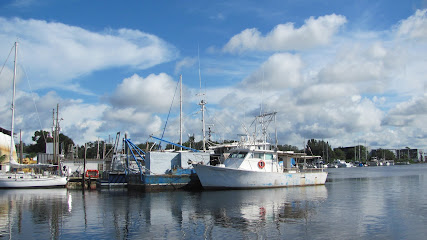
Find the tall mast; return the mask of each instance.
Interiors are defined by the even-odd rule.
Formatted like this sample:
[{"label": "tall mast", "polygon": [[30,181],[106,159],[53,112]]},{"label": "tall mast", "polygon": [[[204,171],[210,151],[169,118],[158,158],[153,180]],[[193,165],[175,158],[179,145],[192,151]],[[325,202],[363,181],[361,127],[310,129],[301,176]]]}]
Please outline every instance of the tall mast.
[{"label": "tall mast", "polygon": [[199,50],[199,46],[198,48],[198,52],[199,70],[199,74],[200,90],[200,94],[201,100],[199,104],[201,106],[202,118],[202,126],[203,144],[203,151],[206,151],[206,139],[205,122],[204,115],[205,107],[206,103],[203,96],[204,96],[204,93],[202,93],[201,73],[200,68],[200,61]]},{"label": "tall mast", "polygon": [[203,140],[203,150],[206,151],[206,144],[205,123],[204,115],[205,107],[206,102],[202,99],[200,103],[198,104],[201,105],[202,117],[202,124]]},{"label": "tall mast", "polygon": [[[183,142],[182,141],[182,75],[180,75],[180,144],[182,147]],[[181,146],[180,149],[182,152],[182,148]]]},{"label": "tall mast", "polygon": [[56,135],[55,118],[55,109],[53,109],[52,114],[52,132],[53,148],[53,164],[55,164],[56,158]]},{"label": "tall mast", "polygon": [[10,161],[9,163],[13,162],[13,151],[14,147],[13,144],[14,126],[14,121],[15,103],[15,91],[16,83],[15,85],[16,75],[17,56],[17,52],[18,44],[19,43],[15,42],[15,54],[14,65],[13,84],[12,103],[11,107],[12,111],[11,128],[11,135],[10,154]]},{"label": "tall mast", "polygon": [[59,117],[58,119],[59,115],[59,103],[57,103],[56,118],[56,128],[55,126],[56,132],[55,130],[56,136],[55,134],[56,138],[56,146],[55,144],[56,154],[55,162],[58,166],[59,164]]}]

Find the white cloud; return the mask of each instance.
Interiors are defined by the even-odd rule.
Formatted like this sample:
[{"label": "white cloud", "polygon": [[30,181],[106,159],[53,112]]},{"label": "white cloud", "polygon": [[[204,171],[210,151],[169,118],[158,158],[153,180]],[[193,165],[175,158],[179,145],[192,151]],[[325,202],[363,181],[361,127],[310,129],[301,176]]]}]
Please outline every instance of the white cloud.
[{"label": "white cloud", "polygon": [[405,102],[402,102],[398,104],[392,109],[388,112],[387,117],[383,120],[383,125],[387,126],[402,127],[411,127],[421,129],[425,129],[425,123],[427,120],[427,92],[422,96],[414,97],[409,100]]},{"label": "white cloud", "polygon": [[424,10],[417,10],[414,15],[413,15],[406,19],[401,21],[396,27],[397,28],[396,33],[398,37],[413,39],[423,40],[423,41],[427,40],[427,9],[422,9]]},{"label": "white cloud", "polygon": [[396,53],[388,52],[393,50],[386,49],[379,41],[367,47],[356,43],[356,44],[342,48],[334,61],[319,72],[319,80],[323,82],[336,83],[344,82],[356,84],[365,89],[360,89],[361,91],[384,92],[391,78],[399,70],[403,70],[403,63],[401,63]]},{"label": "white cloud", "polygon": [[[178,52],[175,48],[156,36],[136,30],[126,29],[110,29],[104,32],[92,32],[82,28],[55,22],[48,22],[34,19],[26,20],[18,18],[8,19],[0,17],[0,53],[6,53],[18,35],[19,39],[19,56],[18,63],[29,66],[30,76],[35,79],[34,88],[54,87],[63,88],[80,76],[111,67],[120,67],[125,66],[140,69],[145,69],[161,63],[167,62],[176,58]],[[80,88],[76,83],[74,88]]]},{"label": "white cloud", "polygon": [[355,94],[358,92],[352,85],[348,84],[339,84],[335,83],[335,84],[328,83],[324,84],[320,83],[321,84],[314,84],[300,89],[301,92],[296,96],[298,104],[314,104],[323,103],[331,101],[335,101],[343,97]]},{"label": "white cloud", "polygon": [[296,50],[300,50],[309,48],[320,45],[324,45],[330,42],[331,38],[338,30],[341,26],[347,22],[346,18],[340,15],[333,14],[329,15],[323,16],[317,18],[311,17],[305,21],[304,25],[299,28],[294,28],[294,23],[279,24],[270,32],[266,36],[262,36],[261,32],[254,28],[250,29],[246,29],[231,38],[228,43],[224,46],[223,51],[228,52],[240,52],[257,50],[260,51],[273,51]]},{"label": "white cloud", "polygon": [[415,97],[411,99],[407,102],[403,102],[397,105],[396,108],[392,109],[390,112],[391,115],[427,115],[427,94],[426,92],[423,96],[419,97]]},{"label": "white cloud", "polygon": [[[177,81],[175,81],[168,75],[164,73],[161,73],[157,75],[151,74],[145,78],[139,76],[135,74],[129,78],[124,79],[118,86],[111,97],[112,105],[118,108],[123,107],[137,107],[140,111],[144,111],[162,113],[166,112],[170,108],[177,84]],[[175,98],[176,102],[178,102]]]},{"label": "white cloud", "polygon": [[286,53],[278,53],[273,55],[265,62],[261,66],[258,70],[242,81],[242,85],[248,88],[256,89],[260,90],[265,89],[278,89],[290,88],[295,87],[302,83],[302,78],[301,71],[303,67],[303,63],[298,55],[293,55]]}]

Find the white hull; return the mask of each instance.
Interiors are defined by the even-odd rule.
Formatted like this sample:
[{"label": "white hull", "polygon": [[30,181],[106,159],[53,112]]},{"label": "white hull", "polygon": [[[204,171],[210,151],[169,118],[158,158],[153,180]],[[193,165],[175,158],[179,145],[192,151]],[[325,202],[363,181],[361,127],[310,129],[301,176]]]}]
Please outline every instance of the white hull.
[{"label": "white hull", "polygon": [[29,175],[17,174],[2,174],[0,177],[0,188],[40,188],[61,187],[65,187],[68,181],[66,177],[54,176]]},{"label": "white hull", "polygon": [[193,164],[193,165],[202,185],[206,189],[237,189],[260,188],[267,188],[288,187],[295,186],[318,185],[325,184],[327,176],[327,172],[320,171],[310,172],[265,172],[245,170],[197,164]]}]

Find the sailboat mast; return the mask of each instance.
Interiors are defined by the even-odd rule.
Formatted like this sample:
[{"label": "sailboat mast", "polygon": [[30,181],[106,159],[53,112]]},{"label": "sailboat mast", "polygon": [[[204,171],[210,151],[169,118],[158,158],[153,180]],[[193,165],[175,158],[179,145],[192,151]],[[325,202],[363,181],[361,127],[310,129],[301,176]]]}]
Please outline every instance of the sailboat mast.
[{"label": "sailboat mast", "polygon": [[198,54],[199,70],[199,74],[200,92],[201,100],[199,104],[201,106],[202,118],[202,126],[203,144],[203,151],[206,151],[206,137],[205,122],[205,118],[204,116],[205,112],[205,107],[206,103],[203,96],[204,96],[204,92],[203,94],[202,90],[201,74],[200,67],[200,62],[199,49],[199,45],[198,48]]},{"label": "sailboat mast", "polygon": [[15,104],[15,95],[16,89],[15,91],[16,83],[15,85],[16,75],[17,56],[17,52],[18,44],[19,43],[15,42],[15,54],[14,65],[13,84],[12,102],[11,111],[12,109],[11,127],[11,135],[10,154],[10,163],[13,162],[13,151],[14,147],[13,144],[14,126],[14,122]]},{"label": "sailboat mast", "polygon": [[[183,143],[182,140],[182,75],[180,75],[180,143],[181,147]],[[182,152],[182,147],[180,149]]]},{"label": "sailboat mast", "polygon": [[200,104],[202,108],[202,124],[203,140],[203,151],[206,151],[206,136],[205,132],[206,134],[205,125],[205,104],[206,104],[204,100],[202,99]]}]

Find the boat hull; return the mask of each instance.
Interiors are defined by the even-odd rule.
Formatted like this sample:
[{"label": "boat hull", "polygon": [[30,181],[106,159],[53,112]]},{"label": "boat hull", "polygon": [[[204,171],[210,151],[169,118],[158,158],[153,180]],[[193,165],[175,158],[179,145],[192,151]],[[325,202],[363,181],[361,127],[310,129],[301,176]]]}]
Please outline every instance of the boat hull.
[{"label": "boat hull", "polygon": [[197,174],[204,189],[240,189],[263,188],[272,188],[296,186],[319,185],[325,184],[327,176],[327,172],[320,171],[312,172],[282,172],[284,173],[276,172],[264,172],[244,170],[222,167],[197,164],[192,164]]},{"label": "boat hull", "polygon": [[54,176],[48,177],[42,176],[38,177],[30,176],[15,176],[12,174],[10,175],[4,175],[0,177],[0,188],[40,188],[61,187],[65,187],[68,181],[66,177]]}]

